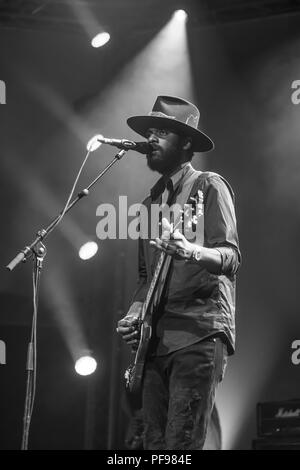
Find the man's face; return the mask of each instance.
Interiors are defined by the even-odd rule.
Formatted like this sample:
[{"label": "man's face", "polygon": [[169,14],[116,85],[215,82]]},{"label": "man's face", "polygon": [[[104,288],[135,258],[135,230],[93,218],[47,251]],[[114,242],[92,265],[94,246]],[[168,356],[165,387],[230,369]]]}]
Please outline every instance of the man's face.
[{"label": "man's face", "polygon": [[162,174],[167,174],[171,172],[180,165],[182,158],[182,145],[181,138],[176,134],[166,129],[149,128],[147,132],[146,137],[153,149],[151,153],[147,155],[147,163],[149,168]]}]

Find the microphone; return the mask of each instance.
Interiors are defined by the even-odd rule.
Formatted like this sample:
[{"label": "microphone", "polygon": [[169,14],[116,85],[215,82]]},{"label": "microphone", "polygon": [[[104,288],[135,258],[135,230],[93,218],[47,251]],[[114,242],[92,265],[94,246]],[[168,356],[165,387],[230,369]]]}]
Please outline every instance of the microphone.
[{"label": "microphone", "polygon": [[153,149],[153,147],[149,143],[145,141],[141,142],[136,142],[125,139],[112,139],[98,136],[97,141],[106,144],[111,145],[123,150],[133,150],[138,152],[142,154],[146,154],[150,153]]}]

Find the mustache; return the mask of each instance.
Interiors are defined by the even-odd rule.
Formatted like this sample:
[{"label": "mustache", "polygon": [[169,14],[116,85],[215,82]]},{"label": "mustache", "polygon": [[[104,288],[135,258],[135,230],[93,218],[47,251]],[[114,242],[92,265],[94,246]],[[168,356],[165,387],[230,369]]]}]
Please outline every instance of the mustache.
[{"label": "mustache", "polygon": [[155,150],[161,149],[160,148],[159,144],[154,143],[150,142],[152,143],[148,143],[149,145],[152,149],[152,151]]}]

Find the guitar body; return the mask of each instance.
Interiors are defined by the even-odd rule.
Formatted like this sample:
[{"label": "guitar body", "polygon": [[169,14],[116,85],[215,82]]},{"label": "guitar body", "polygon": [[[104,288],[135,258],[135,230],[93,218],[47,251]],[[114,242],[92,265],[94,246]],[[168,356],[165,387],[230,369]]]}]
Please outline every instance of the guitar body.
[{"label": "guitar body", "polygon": [[135,359],[133,364],[129,366],[125,374],[127,385],[132,393],[138,393],[141,387],[146,357],[147,354],[152,333],[152,314],[148,313],[145,317],[144,321],[141,325],[140,334],[140,338],[138,348],[135,355]]}]

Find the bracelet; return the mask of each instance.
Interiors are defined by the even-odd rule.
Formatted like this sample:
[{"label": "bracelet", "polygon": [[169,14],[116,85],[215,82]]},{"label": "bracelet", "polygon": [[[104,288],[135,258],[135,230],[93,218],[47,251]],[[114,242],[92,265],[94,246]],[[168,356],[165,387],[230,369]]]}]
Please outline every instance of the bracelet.
[{"label": "bracelet", "polygon": [[201,249],[197,248],[195,248],[192,253],[192,255],[191,259],[195,261],[195,262],[199,262],[200,261],[202,257],[202,253]]}]

